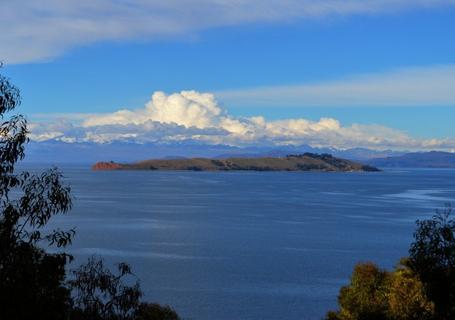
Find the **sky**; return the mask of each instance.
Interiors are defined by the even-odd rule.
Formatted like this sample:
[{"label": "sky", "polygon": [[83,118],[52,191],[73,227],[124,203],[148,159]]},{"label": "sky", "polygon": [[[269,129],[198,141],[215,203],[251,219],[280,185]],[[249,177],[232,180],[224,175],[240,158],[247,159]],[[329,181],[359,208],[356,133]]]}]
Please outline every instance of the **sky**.
[{"label": "sky", "polygon": [[238,146],[304,144],[342,148],[365,147],[378,149],[455,150],[455,40],[455,0],[324,0],[314,1],[230,0],[172,0],[164,1],[128,0],[71,1],[43,0],[0,2],[0,26],[4,31],[0,36],[0,59],[6,64],[2,70],[21,89],[23,100],[20,112],[26,114],[31,123],[32,139],[39,141],[56,140],[68,143],[88,142],[107,143],[116,141],[173,143],[180,141],[196,141],[209,144],[225,144]]}]

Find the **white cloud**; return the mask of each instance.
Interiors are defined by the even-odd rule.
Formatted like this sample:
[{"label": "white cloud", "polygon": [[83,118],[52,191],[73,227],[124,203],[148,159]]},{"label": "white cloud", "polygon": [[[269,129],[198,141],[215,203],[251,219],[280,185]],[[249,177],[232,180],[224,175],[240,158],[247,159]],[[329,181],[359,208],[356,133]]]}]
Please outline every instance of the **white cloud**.
[{"label": "white cloud", "polygon": [[225,91],[216,93],[219,98],[232,105],[290,106],[338,106],[342,107],[355,106],[455,106],[455,65],[440,65],[438,66],[409,68],[385,73],[357,76],[345,79],[317,84],[309,84],[282,86],[275,86]]},{"label": "white cloud", "polygon": [[183,91],[179,93],[172,94],[168,96],[163,92],[155,92],[152,97],[151,101],[146,104],[145,108],[133,111],[127,110],[121,110],[108,115],[92,116],[83,122],[83,126],[90,127],[90,126],[110,124],[142,124],[149,121],[154,121],[168,124],[173,123],[187,127],[205,128],[211,126],[213,122],[221,116],[222,111],[218,105],[213,95],[206,93],[202,94],[194,91]]},{"label": "white cloud", "polygon": [[54,139],[69,142],[84,142],[107,143],[117,141],[130,141],[138,143],[157,142],[195,141],[210,144],[223,144],[239,146],[258,145],[296,145],[307,144],[317,147],[334,147],[341,148],[364,147],[379,149],[440,149],[449,150],[455,148],[455,139],[420,139],[414,138],[401,131],[378,125],[364,125],[358,124],[343,126],[338,120],[331,118],[323,118],[318,121],[312,121],[304,118],[269,121],[260,116],[247,118],[234,117],[228,114],[217,102],[213,94],[193,91],[184,91],[168,95],[162,92],[154,93],[151,100],[142,109],[124,110],[102,115],[90,115],[80,124],[63,120],[47,123],[33,123],[31,129],[33,140],[42,141]]},{"label": "white cloud", "polygon": [[72,48],[101,41],[147,40],[172,36],[182,36],[213,27],[230,26],[251,23],[271,23],[286,22],[298,19],[311,19],[337,15],[373,14],[408,9],[455,5],[455,0],[279,0],[132,0],[65,0],[25,0],[21,1],[0,1],[0,44],[0,58],[9,63],[22,63],[49,59],[59,55]]}]

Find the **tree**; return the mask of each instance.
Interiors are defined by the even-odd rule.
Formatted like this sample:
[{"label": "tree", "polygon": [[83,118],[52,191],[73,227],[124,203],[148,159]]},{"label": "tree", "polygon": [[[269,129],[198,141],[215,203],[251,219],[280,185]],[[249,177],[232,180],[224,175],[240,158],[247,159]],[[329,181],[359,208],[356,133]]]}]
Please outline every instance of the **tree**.
[{"label": "tree", "polygon": [[408,260],[403,259],[393,272],[382,270],[372,263],[365,263],[356,265],[353,272],[349,285],[342,288],[338,298],[340,309],[339,311],[332,311],[327,314],[326,319],[331,320],[427,320],[434,319],[434,305],[427,297],[424,291],[423,285],[416,274],[409,268]]},{"label": "tree", "polygon": [[340,312],[332,312],[328,314],[328,319],[358,320],[369,319],[373,320],[380,319],[388,319],[387,314],[388,310],[387,291],[387,287],[389,279],[389,274],[385,271],[380,269],[372,263],[363,263],[355,266],[349,285],[341,288],[338,300],[340,308]]},{"label": "tree", "polygon": [[404,320],[448,320],[455,319],[455,220],[452,216],[453,210],[452,205],[447,205],[441,210],[436,210],[436,214],[430,219],[416,221],[417,228],[414,234],[414,239],[409,250],[409,258],[402,259],[393,272],[381,271],[374,265],[369,263],[357,265],[353,273],[350,284],[340,290],[339,300],[340,310],[329,312],[326,318],[332,320],[379,319]]},{"label": "tree", "polygon": [[62,248],[71,243],[73,231],[54,230],[47,233],[43,232],[43,228],[54,215],[68,212],[71,206],[70,188],[62,183],[62,174],[54,168],[39,174],[31,174],[27,172],[16,173],[15,168],[16,163],[24,158],[24,147],[28,140],[27,121],[21,114],[9,115],[21,103],[19,90],[0,74],[0,117],[4,120],[0,125],[0,319],[30,319],[34,318],[61,319],[69,307],[69,290],[64,286],[65,274],[65,265],[71,257],[63,253],[51,254],[44,251],[40,246],[54,246]]},{"label": "tree", "polygon": [[414,234],[414,242],[412,243],[409,251],[410,255],[410,267],[417,273],[424,284],[427,295],[435,303],[435,311],[438,319],[455,319],[455,221],[452,217],[453,209],[449,204],[442,210],[437,210],[435,215],[430,220],[417,221],[417,229]]},{"label": "tree", "polygon": [[430,301],[425,293],[424,286],[415,272],[410,268],[409,259],[406,258],[401,260],[393,273],[390,274],[391,278],[388,296],[389,315],[392,319],[399,320],[427,320],[434,319],[434,303]]}]

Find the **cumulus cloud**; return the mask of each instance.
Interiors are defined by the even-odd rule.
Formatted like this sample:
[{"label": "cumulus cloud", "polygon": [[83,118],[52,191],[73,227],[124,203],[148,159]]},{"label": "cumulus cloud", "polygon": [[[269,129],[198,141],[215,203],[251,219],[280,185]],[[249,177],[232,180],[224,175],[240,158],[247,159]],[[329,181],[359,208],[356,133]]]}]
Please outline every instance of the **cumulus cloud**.
[{"label": "cumulus cloud", "polygon": [[398,130],[378,125],[365,125],[357,124],[345,126],[334,118],[323,118],[317,121],[300,118],[269,121],[260,116],[244,118],[232,116],[220,106],[213,94],[193,91],[183,91],[167,95],[163,92],[155,92],[150,100],[143,108],[134,110],[121,110],[109,114],[97,115],[88,115],[81,123],[77,124],[69,120],[63,120],[46,123],[31,123],[31,138],[38,141],[57,140],[68,142],[81,142],[110,143],[116,141],[130,141],[136,143],[146,143],[150,142],[171,143],[185,141],[194,141],[207,144],[223,144],[237,146],[266,145],[270,146],[307,144],[317,147],[334,147],[341,148],[364,147],[379,149],[455,149],[455,139],[416,139]]},{"label": "cumulus cloud", "polygon": [[311,19],[337,15],[374,14],[414,8],[425,8],[455,5],[455,0],[279,0],[165,0],[121,0],[117,1],[109,0],[40,0],[25,0],[21,1],[0,1],[0,29],[4,31],[0,33],[0,57],[9,63],[21,63],[49,59],[59,55],[72,48],[101,41],[116,41],[153,39],[174,36],[183,36],[214,27],[231,26],[249,23],[271,23],[286,22],[298,19]]},{"label": "cumulus cloud", "polygon": [[220,118],[222,111],[212,94],[189,91],[167,95],[163,92],[158,91],[153,94],[151,101],[146,104],[145,108],[133,111],[127,110],[121,110],[111,114],[91,117],[83,122],[83,126],[89,127],[92,126],[110,124],[142,124],[151,120],[162,123],[173,123],[187,127],[206,128],[212,126],[215,121]]}]

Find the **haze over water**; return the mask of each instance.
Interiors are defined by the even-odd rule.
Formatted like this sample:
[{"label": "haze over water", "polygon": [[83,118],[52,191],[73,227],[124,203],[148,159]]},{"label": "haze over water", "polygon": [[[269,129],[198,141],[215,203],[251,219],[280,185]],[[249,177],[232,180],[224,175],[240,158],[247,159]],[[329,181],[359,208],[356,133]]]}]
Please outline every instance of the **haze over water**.
[{"label": "haze over water", "polygon": [[110,262],[128,261],[140,279],[147,299],[173,306],[184,319],[320,319],[328,309],[336,308],[336,298],[340,287],[347,283],[354,264],[360,261],[373,261],[384,267],[391,268],[401,257],[406,255],[415,227],[415,220],[431,216],[436,208],[455,201],[455,170],[396,169],[378,173],[242,172],[186,172],[118,171],[94,172],[83,166],[61,166],[76,199],[70,215],[55,220],[60,227],[76,227],[77,233],[71,251],[80,263],[92,254],[102,255]]}]

